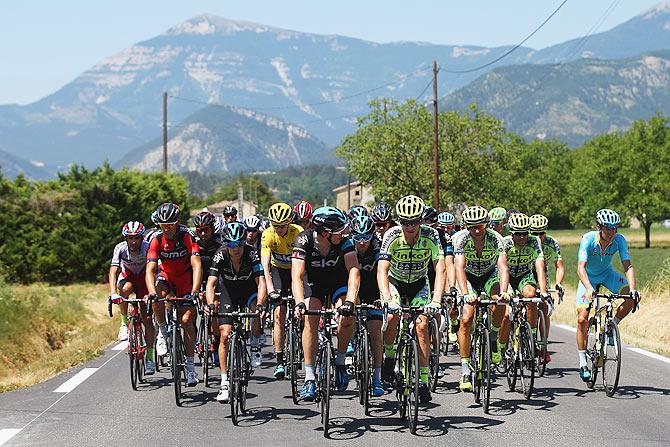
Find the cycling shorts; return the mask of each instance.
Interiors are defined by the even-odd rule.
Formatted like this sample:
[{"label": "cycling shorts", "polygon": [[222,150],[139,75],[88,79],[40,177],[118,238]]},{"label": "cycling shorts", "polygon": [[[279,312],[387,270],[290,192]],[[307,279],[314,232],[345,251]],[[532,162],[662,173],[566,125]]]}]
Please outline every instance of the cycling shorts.
[{"label": "cycling shorts", "polygon": [[304,296],[309,298],[318,299],[321,305],[329,308],[334,306],[340,298],[344,299],[347,296],[348,286],[346,282],[345,283],[325,284],[306,284],[304,290]]},{"label": "cycling shorts", "polygon": [[500,282],[497,267],[488,273],[481,276],[477,276],[470,273],[466,272],[466,278],[472,289],[477,293],[485,292],[489,296],[500,294]]},{"label": "cycling shorts", "polygon": [[429,283],[427,277],[422,278],[417,281],[410,283],[406,283],[398,280],[392,277],[389,277],[389,285],[391,297],[391,301],[397,305],[424,306],[431,302],[431,293]]},{"label": "cycling shorts", "polygon": [[161,270],[156,277],[156,285],[161,282],[167,286],[170,293],[174,294],[178,298],[191,293],[193,284],[193,280],[191,270],[186,274],[178,276],[172,276]]},{"label": "cycling shorts", "polygon": [[119,275],[117,282],[117,287],[120,292],[127,282],[132,284],[132,290],[135,294],[137,299],[141,299],[145,296],[149,294],[146,284],[145,273],[145,269],[140,272],[135,274],[129,271],[124,272]]},{"label": "cycling shorts", "polygon": [[530,285],[537,289],[538,283],[532,271],[530,271],[525,274],[518,277],[509,276],[510,285],[512,289],[517,291],[522,292],[526,285]]},{"label": "cycling shorts", "polygon": [[[601,285],[607,288],[611,292],[617,294],[621,292],[624,287],[628,286],[627,279],[612,268],[596,276],[593,276],[587,273],[591,285],[596,289]],[[587,308],[590,304],[585,298],[586,289],[580,280],[578,285],[576,299],[576,304],[577,308]]]},{"label": "cycling shorts", "polygon": [[[221,293],[219,297],[219,313],[228,312],[242,311],[251,307],[253,303],[257,298],[257,293],[258,287],[254,278],[243,281],[229,282],[223,282],[221,289]],[[228,325],[232,324],[232,318],[220,316],[218,318],[219,325]]]}]

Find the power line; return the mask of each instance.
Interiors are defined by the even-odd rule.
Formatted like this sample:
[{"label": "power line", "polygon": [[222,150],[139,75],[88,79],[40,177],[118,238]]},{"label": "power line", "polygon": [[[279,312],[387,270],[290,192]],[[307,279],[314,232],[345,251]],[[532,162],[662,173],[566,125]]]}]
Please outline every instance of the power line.
[{"label": "power line", "polygon": [[557,14],[567,2],[569,0],[564,0],[540,25],[520,42],[512,48],[500,56],[493,60],[485,64],[470,69],[462,70],[449,70],[445,69],[446,73],[458,74],[469,73],[481,70],[490,66],[498,62],[511,54],[519,48],[549,22],[553,16]]}]

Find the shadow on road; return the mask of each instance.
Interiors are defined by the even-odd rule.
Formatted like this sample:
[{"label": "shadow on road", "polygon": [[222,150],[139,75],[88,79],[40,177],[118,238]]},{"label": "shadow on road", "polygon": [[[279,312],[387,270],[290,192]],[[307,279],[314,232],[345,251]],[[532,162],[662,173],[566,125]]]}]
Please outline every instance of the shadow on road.
[{"label": "shadow on road", "polygon": [[666,396],[670,395],[670,389],[664,389],[652,387],[642,386],[620,386],[617,390],[613,397],[615,399],[638,399],[643,396],[650,395],[662,395]]},{"label": "shadow on road", "polygon": [[285,408],[278,408],[270,406],[264,406],[262,407],[255,407],[247,409],[247,413],[241,416],[238,425],[244,427],[250,427],[263,425],[273,420],[307,420],[320,414],[309,408],[296,406]]}]

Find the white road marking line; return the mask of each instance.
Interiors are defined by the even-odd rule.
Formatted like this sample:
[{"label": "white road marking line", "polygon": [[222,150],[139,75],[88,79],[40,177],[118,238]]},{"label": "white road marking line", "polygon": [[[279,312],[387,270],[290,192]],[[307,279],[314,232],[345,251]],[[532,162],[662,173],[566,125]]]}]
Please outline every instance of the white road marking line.
[{"label": "white road marking line", "polygon": [[567,325],[561,324],[553,324],[552,326],[561,328],[562,329],[567,330],[571,332],[576,333],[577,332],[576,328]]},{"label": "white road marking line", "polygon": [[76,374],[71,378],[58,387],[54,392],[59,393],[68,393],[74,389],[99,369],[100,368],[84,368]]},{"label": "white road marking line", "polygon": [[13,437],[21,431],[23,429],[0,429],[0,446],[1,446],[7,442]]},{"label": "white road marking line", "polygon": [[123,341],[119,343],[112,348],[113,351],[121,351],[126,349],[128,345],[128,341]]},{"label": "white road marking line", "polygon": [[628,347],[627,349],[634,352],[650,357],[663,362],[666,363],[670,364],[670,358],[642,349],[633,347]]}]

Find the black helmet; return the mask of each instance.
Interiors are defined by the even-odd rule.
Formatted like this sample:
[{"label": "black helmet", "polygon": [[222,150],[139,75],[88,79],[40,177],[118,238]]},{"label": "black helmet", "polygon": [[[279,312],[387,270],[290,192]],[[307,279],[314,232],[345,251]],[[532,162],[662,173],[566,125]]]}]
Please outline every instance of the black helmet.
[{"label": "black helmet", "polygon": [[158,207],[156,219],[158,224],[173,224],[178,222],[180,217],[180,210],[178,205],[171,203],[164,203]]},{"label": "black helmet", "polygon": [[337,208],[327,206],[325,207],[321,207],[314,211],[312,219],[312,223],[315,229],[320,232],[322,231],[326,231],[334,233],[344,230],[347,224],[347,216],[342,211]]},{"label": "black helmet", "polygon": [[367,208],[361,205],[354,205],[349,209],[347,213],[350,220],[353,221],[356,217],[365,215],[366,216],[370,215],[367,209]]},{"label": "black helmet", "polygon": [[422,215],[422,220],[426,221],[431,224],[437,222],[438,214],[437,210],[434,207],[430,206],[426,206]]},{"label": "black helmet", "polygon": [[392,210],[391,206],[385,202],[378,202],[374,207],[372,212],[372,216],[373,221],[378,222],[386,222],[391,220],[392,216],[391,217]]},{"label": "black helmet", "polygon": [[236,215],[238,214],[237,210],[234,206],[230,205],[224,207],[222,214],[227,217]]},{"label": "black helmet", "polygon": [[241,242],[246,240],[246,234],[244,225],[238,222],[232,222],[225,225],[223,235],[227,242]]},{"label": "black helmet", "polygon": [[207,211],[199,212],[193,219],[193,223],[196,228],[205,227],[209,226],[214,227],[216,221],[216,217],[211,212]]}]

